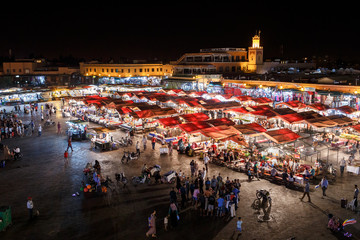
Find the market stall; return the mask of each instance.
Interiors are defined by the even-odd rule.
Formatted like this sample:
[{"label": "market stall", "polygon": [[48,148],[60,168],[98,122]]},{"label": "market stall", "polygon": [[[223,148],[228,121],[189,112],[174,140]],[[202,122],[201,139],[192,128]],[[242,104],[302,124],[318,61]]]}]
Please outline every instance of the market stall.
[{"label": "market stall", "polygon": [[70,120],[65,123],[68,125],[67,134],[70,137],[72,137],[72,140],[83,140],[87,139],[87,132],[88,122],[81,120]]}]

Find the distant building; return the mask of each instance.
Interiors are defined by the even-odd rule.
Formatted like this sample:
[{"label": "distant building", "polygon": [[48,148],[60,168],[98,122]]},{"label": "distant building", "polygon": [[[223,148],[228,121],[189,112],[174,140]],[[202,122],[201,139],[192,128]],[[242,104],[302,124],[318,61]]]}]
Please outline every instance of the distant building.
[{"label": "distant building", "polygon": [[220,74],[224,76],[235,76],[244,73],[264,74],[273,69],[276,68],[286,69],[291,67],[294,68],[314,68],[316,64],[310,63],[304,63],[281,61],[264,61],[264,50],[260,43],[260,31],[252,39],[252,46],[247,49],[245,48],[220,48],[202,49],[197,53],[187,53],[182,56],[176,61],[171,63],[173,66],[174,76],[187,76],[203,74],[209,75],[210,74]]},{"label": "distant building", "polygon": [[118,77],[122,78],[133,77],[157,77],[172,76],[172,66],[159,63],[151,64],[145,63],[123,64],[116,64],[112,63],[108,64],[102,63],[80,63],[80,73],[84,76],[109,77]]},{"label": "distant building", "polygon": [[14,84],[23,86],[30,85],[67,85],[72,82],[78,83],[79,79],[79,68],[75,67],[53,66],[49,64],[46,60],[42,59],[19,59],[9,62],[4,62],[0,74],[1,78],[9,80]]}]

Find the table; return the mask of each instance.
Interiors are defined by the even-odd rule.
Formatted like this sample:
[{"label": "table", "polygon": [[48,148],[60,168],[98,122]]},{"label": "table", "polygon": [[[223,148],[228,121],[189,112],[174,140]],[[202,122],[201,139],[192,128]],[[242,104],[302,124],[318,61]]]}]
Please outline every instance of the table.
[{"label": "table", "polygon": [[347,166],[346,169],[347,172],[351,172],[357,174],[359,174],[360,172],[360,166]]}]

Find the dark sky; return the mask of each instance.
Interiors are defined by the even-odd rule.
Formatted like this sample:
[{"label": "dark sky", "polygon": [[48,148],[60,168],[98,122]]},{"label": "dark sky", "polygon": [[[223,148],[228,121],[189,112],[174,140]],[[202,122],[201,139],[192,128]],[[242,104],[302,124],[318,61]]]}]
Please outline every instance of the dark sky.
[{"label": "dark sky", "polygon": [[360,59],[358,24],[360,23],[355,6],[350,5],[343,1],[336,5],[332,4],[328,1],[324,4],[312,2],[296,1],[285,4],[266,3],[247,4],[241,3],[237,4],[216,2],[195,3],[176,2],[176,5],[149,5],[138,2],[132,5],[122,5],[120,0],[117,4],[109,2],[101,6],[99,2],[87,2],[82,6],[61,4],[49,6],[34,6],[34,4],[4,7],[7,11],[0,11],[1,28],[0,43],[0,56],[8,56],[8,50],[12,48],[12,52],[17,58],[26,57],[30,54],[39,55],[50,58],[69,55],[87,59],[104,58],[159,59],[177,60],[184,53],[197,52],[202,48],[237,47],[248,48],[251,44],[251,39],[257,30],[261,30],[261,44],[264,48],[264,57],[276,57],[281,55],[280,49],[282,45],[284,57],[300,58],[306,56],[319,56],[328,55],[341,58]]}]

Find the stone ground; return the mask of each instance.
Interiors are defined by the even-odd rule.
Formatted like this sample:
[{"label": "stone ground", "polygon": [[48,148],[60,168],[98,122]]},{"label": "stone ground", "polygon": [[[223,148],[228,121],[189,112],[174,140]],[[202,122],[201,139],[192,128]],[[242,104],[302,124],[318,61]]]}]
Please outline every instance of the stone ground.
[{"label": "stone ground", "polygon": [[[157,213],[157,231],[158,239],[236,239],[234,232],[236,219],[227,220],[210,217],[201,217],[190,207],[182,210],[178,227],[165,232],[163,228],[163,218],[167,213],[169,205],[169,192],[173,185],[168,184],[129,186],[129,190],[123,190],[114,185],[115,192],[110,191],[104,196],[86,197],[82,194],[73,198],[72,194],[79,191],[84,176],[83,169],[88,162],[93,163],[96,158],[101,164],[103,174],[115,180],[114,173],[123,172],[130,178],[139,174],[144,163],[150,166],[157,164],[161,165],[163,174],[170,170],[181,171],[190,174],[190,159],[200,160],[173,152],[173,155],[159,155],[159,144],[153,151],[149,142],[147,151],[142,151],[140,159],[124,164],[119,163],[124,149],[107,152],[92,151],[88,141],[73,142],[74,151],[70,153],[69,162],[64,164],[63,153],[67,146],[66,135],[56,135],[56,126],[44,129],[42,136],[31,136],[3,140],[2,143],[12,147],[19,144],[24,155],[23,159],[8,163],[5,168],[0,168],[1,195],[0,205],[11,206],[13,224],[4,232],[0,232],[0,239],[83,239],[87,238],[98,239],[146,239],[145,234],[147,230],[147,218],[155,209]],[[340,207],[340,198],[352,199],[354,183],[359,185],[359,175],[346,174],[329,187],[326,198],[321,199],[321,190],[315,190],[312,184],[311,203],[299,201],[302,193],[263,180],[248,182],[245,174],[236,172],[226,168],[210,164],[208,176],[216,175],[220,172],[223,177],[238,178],[242,183],[239,207],[236,214],[243,219],[243,233],[239,239],[288,239],[292,237],[299,239],[342,239],[326,230],[327,214],[331,213],[343,219],[350,218],[359,219],[359,214]],[[258,222],[258,214],[251,207],[257,188],[270,190],[273,203],[270,215],[272,221]],[[35,207],[41,214],[33,221],[29,222],[26,204],[27,196],[32,196]],[[360,239],[360,225],[356,223],[345,228],[353,234],[353,239]],[[58,112],[56,121],[61,121],[64,130],[66,120]],[[330,151],[330,161],[336,161],[336,151]],[[20,117],[26,120],[31,118],[21,114]],[[39,115],[34,118],[39,123]],[[135,145],[127,149],[135,150]],[[117,135],[124,134],[118,130]],[[141,136],[134,137],[140,140]]]}]

